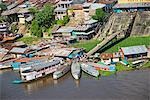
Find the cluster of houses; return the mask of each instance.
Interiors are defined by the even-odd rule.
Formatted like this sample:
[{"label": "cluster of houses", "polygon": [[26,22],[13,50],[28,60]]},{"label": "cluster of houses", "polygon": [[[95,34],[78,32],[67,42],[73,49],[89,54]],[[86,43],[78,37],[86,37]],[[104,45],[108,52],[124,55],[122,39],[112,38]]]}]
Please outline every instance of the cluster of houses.
[{"label": "cluster of houses", "polygon": [[[20,24],[31,23],[34,17],[31,13],[29,9],[29,8],[34,7],[36,7],[40,9],[42,8],[44,4],[49,3],[53,4],[55,8],[54,12],[55,18],[56,20],[60,20],[64,18],[66,15],[70,16],[70,23],[71,23],[64,27],[60,27],[56,28],[52,31],[53,37],[58,38],[62,37],[68,41],[75,42],[73,41],[80,40],[87,40],[92,38],[97,33],[98,21],[92,19],[91,16],[95,14],[96,9],[100,8],[104,10],[106,12],[110,13],[114,12],[117,13],[126,11],[149,10],[150,6],[150,2],[146,0],[139,1],[141,0],[133,1],[135,0],[131,1],[125,0],[124,2],[121,0],[1,0],[1,2],[3,2],[7,4],[7,10],[2,12],[1,14],[2,16],[6,16],[9,18],[9,22],[11,23],[13,22],[17,22]],[[5,23],[1,23],[0,26],[0,32],[4,32],[2,31],[8,32],[8,25]],[[43,36],[46,37],[48,36],[44,34]]]},{"label": "cluster of houses", "polygon": [[[75,36],[76,38],[76,39],[80,40],[85,39],[90,39],[96,34],[95,29],[97,25],[98,22],[92,19],[91,18],[92,15],[94,15],[97,8],[101,8],[108,12],[108,8],[110,12],[111,10],[112,12],[112,8],[115,3],[115,0],[108,1],[106,0],[103,1],[99,0],[2,0],[0,1],[6,4],[7,4],[7,10],[4,11],[0,14],[3,16],[7,16],[8,20],[9,18],[9,23],[18,22],[20,26],[21,25],[25,25],[25,23],[31,23],[34,17],[31,13],[29,9],[33,7],[36,7],[40,9],[42,8],[44,4],[49,3],[53,4],[55,8],[54,13],[56,21],[57,19],[60,20],[64,18],[64,16],[69,15],[73,20],[76,19],[80,21],[76,21],[74,22],[78,24],[73,26],[74,23],[69,25],[65,27],[61,27],[55,28],[55,31],[52,31],[54,37],[60,36],[58,37],[60,37],[64,36],[66,40],[74,41]],[[8,30],[9,25],[8,25],[5,27],[6,31],[5,29],[6,33]],[[5,25],[3,27],[3,29],[6,24],[4,23],[0,23]],[[0,29],[0,32],[5,31],[1,29]],[[68,34],[63,34],[65,33],[70,33]],[[44,35],[42,35],[46,37],[48,36]],[[70,34],[71,36],[71,37],[69,36]]]},{"label": "cluster of houses", "polygon": [[126,65],[130,64],[127,62],[128,60],[135,61],[149,59],[150,57],[150,50],[149,46],[148,48],[144,45],[137,45],[137,46],[121,47],[118,52],[112,53],[104,53],[100,54],[100,58],[101,62],[106,63],[104,64],[109,64],[118,62],[122,61],[121,62],[123,61],[125,65]]},{"label": "cluster of houses", "polygon": [[[28,46],[22,42],[15,42],[8,47],[1,47],[0,50],[1,59],[0,57],[0,63],[2,67],[1,68],[13,67],[14,69],[18,69],[20,65],[21,64],[25,64],[31,62],[36,63],[37,60],[40,61],[44,59],[44,60],[48,59],[52,59],[58,57],[56,58],[70,59],[78,57],[79,58],[83,56],[84,50],[79,48],[70,48],[63,44],[55,42],[49,41],[45,41],[47,42],[40,42],[40,43],[36,45]],[[5,66],[5,64],[10,64],[9,66]]]}]

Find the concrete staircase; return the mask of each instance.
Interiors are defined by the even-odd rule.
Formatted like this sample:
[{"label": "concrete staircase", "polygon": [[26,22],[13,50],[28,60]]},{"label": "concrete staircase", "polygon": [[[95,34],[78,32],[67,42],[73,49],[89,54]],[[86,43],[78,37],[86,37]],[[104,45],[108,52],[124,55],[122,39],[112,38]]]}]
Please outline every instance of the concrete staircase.
[{"label": "concrete staircase", "polygon": [[27,32],[26,26],[24,25],[19,24],[18,27],[19,29],[17,33],[21,34],[19,33],[24,34]]},{"label": "concrete staircase", "polygon": [[81,18],[77,18],[71,17],[70,20],[66,25],[66,26],[71,27],[75,27],[85,21]]}]

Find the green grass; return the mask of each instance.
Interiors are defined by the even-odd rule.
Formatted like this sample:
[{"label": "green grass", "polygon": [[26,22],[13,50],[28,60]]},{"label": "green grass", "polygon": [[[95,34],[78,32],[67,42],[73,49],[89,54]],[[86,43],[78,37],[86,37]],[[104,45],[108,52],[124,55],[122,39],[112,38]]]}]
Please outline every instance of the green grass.
[{"label": "green grass", "polygon": [[99,40],[95,40],[93,39],[91,40],[87,40],[81,41],[72,45],[74,47],[80,48],[84,48],[86,52],[90,51],[92,49],[99,43],[101,42]]},{"label": "green grass", "polygon": [[116,73],[116,71],[103,71],[101,70],[99,71],[101,76],[110,76]]},{"label": "green grass", "polygon": [[145,68],[150,68],[150,61],[147,62],[147,63],[142,66]]},{"label": "green grass", "polygon": [[30,37],[24,36],[26,37],[23,37],[17,40],[18,41],[22,41],[27,44],[30,45],[35,44],[42,38],[34,37]]},{"label": "green grass", "polygon": [[120,63],[117,63],[116,65],[116,69],[118,72],[121,71],[125,71],[132,70],[134,68],[126,66]]},{"label": "green grass", "polygon": [[105,51],[106,52],[111,52],[109,53],[116,52],[118,51],[118,48],[123,47],[131,46],[140,45],[147,45],[145,46],[150,45],[150,36],[144,36],[142,37],[130,37],[124,40],[112,47]]}]

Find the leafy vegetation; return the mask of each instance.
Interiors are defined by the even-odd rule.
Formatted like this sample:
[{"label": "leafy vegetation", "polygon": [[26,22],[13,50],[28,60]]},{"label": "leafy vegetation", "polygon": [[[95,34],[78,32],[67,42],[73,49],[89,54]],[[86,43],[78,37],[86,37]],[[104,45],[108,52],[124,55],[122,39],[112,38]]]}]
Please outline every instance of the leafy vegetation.
[{"label": "leafy vegetation", "polygon": [[34,15],[37,13],[38,13],[38,9],[36,7],[33,7],[29,8],[29,10],[33,16]]},{"label": "leafy vegetation", "polygon": [[4,16],[0,16],[0,23],[2,23],[6,21],[6,17]]},{"label": "leafy vegetation", "polygon": [[145,68],[150,68],[150,61],[147,62],[147,63],[142,66]]},{"label": "leafy vegetation", "polygon": [[62,26],[66,25],[69,21],[70,20],[69,16],[66,15],[62,20],[57,20],[57,24],[61,26]]},{"label": "leafy vegetation", "polygon": [[102,10],[104,9],[99,8],[97,9],[96,10],[95,15],[92,16],[92,18],[99,21],[99,22],[103,22],[106,15],[106,13]]},{"label": "leafy vegetation", "polygon": [[119,71],[126,71],[134,69],[133,68],[129,66],[129,67],[124,65],[120,63],[117,63],[116,66],[116,70]]},{"label": "leafy vegetation", "polygon": [[30,37],[24,36],[26,37],[23,37],[17,40],[18,41],[22,41],[27,44],[29,45],[34,44],[35,44],[41,39],[37,37]]},{"label": "leafy vegetation", "polygon": [[101,70],[99,71],[101,76],[110,76],[116,73],[116,71],[103,71]]},{"label": "leafy vegetation", "polygon": [[134,46],[137,45],[147,45],[145,46],[150,45],[150,36],[144,36],[142,37],[130,37],[120,42],[114,46],[105,51],[106,52],[117,52],[120,47]]},{"label": "leafy vegetation", "polygon": [[42,35],[42,31],[37,21],[35,20],[33,21],[32,22],[31,27],[30,31],[31,29],[31,34],[38,37],[42,37],[43,33]]},{"label": "leafy vegetation", "polygon": [[84,41],[86,40],[84,40],[77,43],[73,44],[73,47],[84,48],[86,52],[87,52],[94,48],[100,41],[98,40],[93,39],[91,40]]},{"label": "leafy vegetation", "polygon": [[0,9],[3,11],[7,9],[7,8],[6,4],[2,3],[0,3]]},{"label": "leafy vegetation", "polygon": [[44,35],[42,33],[47,31],[48,28],[54,24],[54,14],[53,16],[54,11],[54,7],[53,6],[49,4],[45,4],[42,10],[40,11],[36,11],[36,9],[35,8],[29,9],[31,10],[34,15],[35,13],[35,18],[32,22],[31,27],[30,31],[31,29],[31,34],[38,37],[42,37]]},{"label": "leafy vegetation", "polygon": [[18,31],[17,25],[13,24],[11,27],[11,32],[15,33],[16,31],[17,29]]}]

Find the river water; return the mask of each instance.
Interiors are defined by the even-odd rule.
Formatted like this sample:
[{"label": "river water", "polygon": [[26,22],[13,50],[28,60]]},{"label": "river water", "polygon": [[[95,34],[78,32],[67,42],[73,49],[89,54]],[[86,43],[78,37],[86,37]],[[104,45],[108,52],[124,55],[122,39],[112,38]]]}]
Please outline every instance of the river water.
[{"label": "river water", "polygon": [[82,72],[82,76],[80,80],[81,81],[75,81],[72,77],[70,73],[67,74],[63,77],[56,81],[53,80],[51,75],[41,79],[34,81],[30,83],[20,84],[12,84],[12,81],[17,79],[20,77],[19,76],[18,72],[15,72],[10,69],[11,70],[6,70],[0,71],[0,100],[149,100],[150,92],[150,69],[124,72],[117,73],[117,75],[113,75],[108,77],[100,77],[99,79],[95,78],[92,77]]}]

